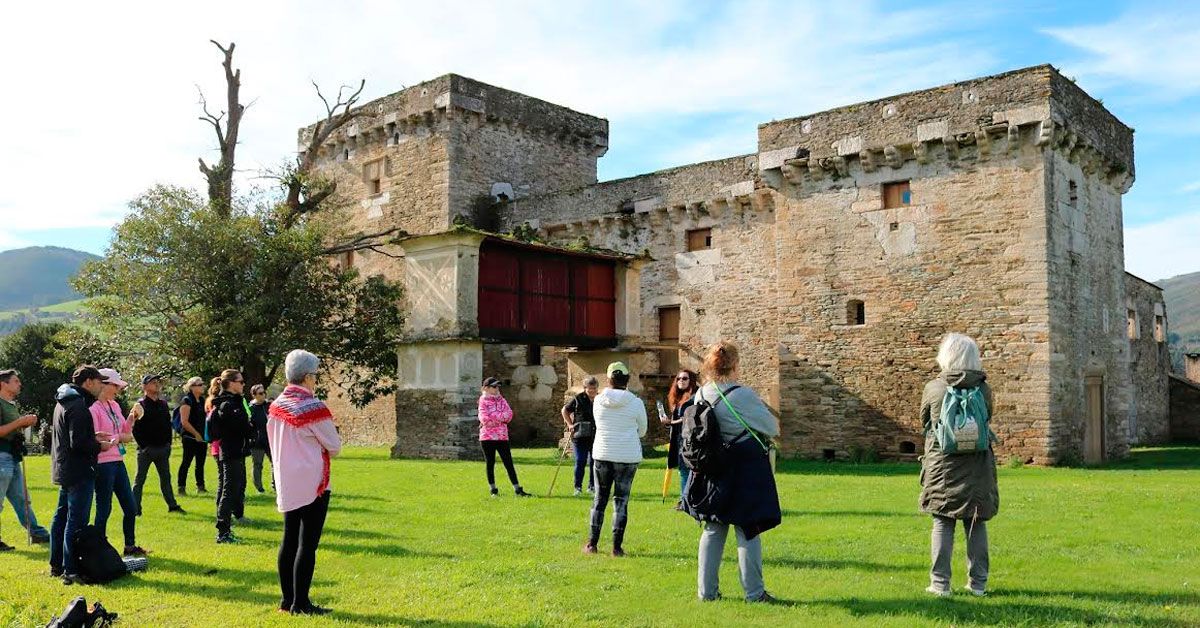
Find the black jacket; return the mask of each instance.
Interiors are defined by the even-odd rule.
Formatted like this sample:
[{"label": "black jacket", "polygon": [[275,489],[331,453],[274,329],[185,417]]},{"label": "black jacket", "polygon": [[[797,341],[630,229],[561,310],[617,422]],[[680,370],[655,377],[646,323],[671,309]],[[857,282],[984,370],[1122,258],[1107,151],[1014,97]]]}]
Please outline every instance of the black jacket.
[{"label": "black jacket", "polygon": [[132,434],[139,447],[162,447],[171,445],[173,436],[171,410],[168,403],[165,399],[151,399],[144,397],[135,402],[143,408],[143,415],[134,423]]},{"label": "black jacket", "polygon": [[715,479],[695,472],[690,477],[684,499],[685,511],[699,521],[709,521],[736,525],[742,528],[748,540],[779,525],[782,515],[776,484],[768,453],[752,437],[745,437],[729,445],[727,470]]},{"label": "black jacket", "polygon": [[670,417],[673,422],[669,427],[669,437],[668,457],[667,461],[668,467],[674,469],[680,467],[680,453],[682,442],[682,437],[683,423],[674,423],[674,421],[682,420],[684,411],[689,407],[694,404],[694,394],[680,404],[672,412]]},{"label": "black jacket", "polygon": [[222,456],[246,456],[252,430],[251,420],[246,410],[246,402],[242,396],[229,392],[223,392],[213,399],[214,419],[217,423],[220,446]]},{"label": "black jacket", "polygon": [[257,404],[251,401],[250,405],[251,413],[250,418],[253,430],[253,434],[249,444],[250,449],[269,450],[269,443],[267,434],[268,412],[268,408],[269,404],[265,402]]},{"label": "black jacket", "polygon": [[97,399],[81,387],[65,384],[58,389],[56,396],[57,405],[54,410],[52,422],[51,469],[52,483],[67,487],[94,476],[101,445],[97,441],[89,408]]}]

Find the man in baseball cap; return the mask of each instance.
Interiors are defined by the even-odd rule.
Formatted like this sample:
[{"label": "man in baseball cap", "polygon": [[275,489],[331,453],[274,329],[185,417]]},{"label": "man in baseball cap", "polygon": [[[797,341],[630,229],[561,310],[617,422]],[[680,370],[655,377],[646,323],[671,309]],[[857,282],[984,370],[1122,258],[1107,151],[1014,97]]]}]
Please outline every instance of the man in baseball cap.
[{"label": "man in baseball cap", "polygon": [[606,373],[608,377],[612,377],[616,372],[624,375],[629,375],[630,373],[629,369],[622,361],[618,361],[609,364]]},{"label": "man in baseball cap", "polygon": [[171,482],[170,458],[173,438],[171,409],[166,399],[162,398],[161,375],[148,373],[141,378],[143,396],[136,401],[131,408],[129,417],[132,424],[132,433],[137,445],[137,468],[132,489],[139,517],[142,512],[142,498],[149,469],[152,464],[159,475],[159,486],[169,512],[183,514],[184,510],[177,503]]}]

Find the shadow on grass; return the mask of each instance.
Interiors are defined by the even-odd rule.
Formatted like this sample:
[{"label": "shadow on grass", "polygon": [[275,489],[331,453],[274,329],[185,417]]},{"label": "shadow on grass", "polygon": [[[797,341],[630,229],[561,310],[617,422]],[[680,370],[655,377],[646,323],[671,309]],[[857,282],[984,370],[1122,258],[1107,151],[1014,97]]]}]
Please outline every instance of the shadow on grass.
[{"label": "shadow on grass", "polygon": [[[764,556],[763,561],[765,567],[773,566],[791,569],[822,570],[858,570],[874,572],[886,572],[923,571],[924,567],[911,565],[878,563],[869,561],[829,559],[804,559],[781,557],[773,557],[769,553]],[[674,560],[696,561],[696,553],[681,554],[677,553],[631,551],[630,555],[636,558],[652,558]],[[730,548],[733,554],[736,555],[736,548]]]},{"label": "shadow on grass", "polygon": [[457,558],[455,555],[441,552],[414,551],[394,543],[349,543],[334,541],[328,541],[323,539],[318,548],[318,552],[328,551],[342,554],[357,555],[373,554],[401,558],[417,557],[422,558],[451,559]]},{"label": "shadow on grass", "polygon": [[381,625],[394,626],[398,625],[411,626],[427,626],[433,628],[497,628],[502,625],[475,621],[452,621],[428,619],[420,619],[380,613],[371,614],[347,612],[336,610],[328,616],[330,619],[364,625]]},{"label": "shadow on grass", "polygon": [[888,511],[872,510],[841,510],[819,511],[811,511],[784,509],[782,513],[784,517],[898,517],[908,518],[923,516],[928,516],[915,512]]},{"label": "shadow on grass", "polygon": [[1033,598],[1052,597],[1082,598],[1095,601],[1122,604],[1138,604],[1162,607],[1172,605],[1200,606],[1200,593],[1185,592],[1171,593],[1132,591],[1086,591],[1074,590],[1046,591],[1027,589],[1013,589],[1005,588],[993,593],[994,597],[1017,597],[1024,596]]},{"label": "shadow on grass", "polygon": [[828,600],[813,600],[813,604],[840,608],[856,617],[877,616],[892,618],[908,614],[917,614],[940,624],[959,625],[967,623],[997,625],[1046,625],[1067,623],[1088,625],[1111,624],[1179,628],[1195,625],[1190,622],[1165,618],[1121,616],[1100,611],[1053,604],[1029,602],[1003,602],[1005,596],[997,595],[994,599],[978,600],[964,596],[948,599],[924,598],[901,598],[878,600],[851,598]]},{"label": "shadow on grass", "polygon": [[1191,470],[1200,469],[1200,445],[1192,444],[1174,444],[1168,446],[1134,449],[1127,458],[1102,465],[1089,467],[1081,466],[1076,468],[1092,470],[1111,471],[1138,470]]}]

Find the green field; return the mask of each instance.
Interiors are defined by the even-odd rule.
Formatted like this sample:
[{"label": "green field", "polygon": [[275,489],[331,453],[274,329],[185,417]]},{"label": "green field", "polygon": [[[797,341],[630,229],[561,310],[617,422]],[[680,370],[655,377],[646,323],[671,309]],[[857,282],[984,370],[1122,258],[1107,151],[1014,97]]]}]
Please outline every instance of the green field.
[{"label": "green field", "polygon": [[[52,305],[48,305],[36,309],[40,312],[59,316],[80,314],[86,309],[87,299],[78,299]],[[5,320],[18,317],[18,316],[31,313],[31,309],[25,309],[21,310],[0,311],[0,320]]]},{"label": "green field", "polygon": [[[863,465],[785,462],[777,475],[786,516],[781,527],[764,535],[766,585],[784,603],[768,607],[741,602],[731,539],[721,577],[725,600],[705,604],[695,599],[697,525],[659,500],[664,458],[646,460],[635,481],[624,558],[582,555],[589,501],[569,496],[569,468],[564,466],[554,498],[546,498],[556,452],[546,449],[517,451],[518,471],[535,499],[519,500],[506,491],[497,499],[487,498],[481,463],[389,460],[382,449],[350,449],[334,463],[332,505],[318,561],[313,600],[336,609],[330,618],[299,618],[279,614],[275,562],[281,520],[269,496],[250,496],[241,546],[215,546],[211,499],[182,497],[188,515],[168,517],[160,497],[147,490],[146,516],[139,520],[139,542],[152,551],[150,570],[103,587],[65,586],[47,576],[46,548],[26,545],[7,506],[2,514],[4,539],[19,549],[0,556],[0,625],[42,625],[77,594],[100,600],[129,626],[429,625],[434,626],[726,626],[1101,625],[1200,626],[1200,447],[1141,450],[1123,464],[1101,469],[1001,468],[1001,513],[990,525],[992,571],[988,598],[934,599],[926,595],[929,519],[916,513],[917,467],[908,463]],[[29,460],[36,511],[48,526],[53,503],[45,456]],[[954,581],[957,590],[965,581],[960,535]],[[109,523],[110,537],[120,537],[119,507]],[[601,541],[602,552],[610,547],[607,530]],[[209,461],[210,489],[216,472]]]}]

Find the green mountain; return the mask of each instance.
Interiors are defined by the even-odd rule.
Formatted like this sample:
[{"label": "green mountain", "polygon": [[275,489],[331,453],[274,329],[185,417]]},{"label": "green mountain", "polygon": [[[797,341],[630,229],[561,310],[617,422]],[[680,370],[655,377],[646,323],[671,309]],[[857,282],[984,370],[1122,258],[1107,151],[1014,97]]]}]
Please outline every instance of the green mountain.
[{"label": "green mountain", "polygon": [[1171,345],[1171,354],[1177,370],[1182,366],[1182,355],[1185,350],[1200,350],[1200,272],[1196,272],[1158,281],[1158,285],[1163,288],[1167,311]]},{"label": "green mountain", "polygon": [[68,285],[69,278],[76,274],[84,262],[99,258],[89,253],[58,247],[31,247],[0,252],[0,311],[19,310],[50,305],[77,299],[81,296]]}]

